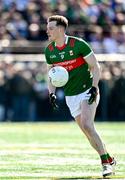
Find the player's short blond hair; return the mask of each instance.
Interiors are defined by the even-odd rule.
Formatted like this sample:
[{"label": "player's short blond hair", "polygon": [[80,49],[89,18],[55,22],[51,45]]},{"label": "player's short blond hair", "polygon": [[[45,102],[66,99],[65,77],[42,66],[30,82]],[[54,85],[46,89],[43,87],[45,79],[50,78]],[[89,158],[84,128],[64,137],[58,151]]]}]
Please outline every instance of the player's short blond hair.
[{"label": "player's short blond hair", "polygon": [[68,19],[66,17],[59,15],[52,15],[54,16],[50,16],[47,20],[47,22],[55,21],[58,23],[55,25],[60,26],[58,25],[62,26],[66,29],[68,26]]}]

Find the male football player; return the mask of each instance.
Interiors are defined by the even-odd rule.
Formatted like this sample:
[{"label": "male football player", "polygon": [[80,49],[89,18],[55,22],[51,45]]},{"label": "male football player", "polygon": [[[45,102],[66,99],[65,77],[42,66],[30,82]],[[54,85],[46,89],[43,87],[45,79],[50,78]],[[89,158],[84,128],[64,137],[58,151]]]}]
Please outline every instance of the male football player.
[{"label": "male football player", "polygon": [[[69,79],[68,83],[64,86],[64,90],[66,101],[72,115],[78,124],[81,129],[88,139],[93,148],[97,151],[100,157],[102,166],[102,173],[103,177],[107,177],[113,175],[113,165],[115,164],[115,160],[108,153],[105,146],[97,132],[94,125],[94,119],[96,111],[97,106],[99,101],[99,93],[98,84],[100,77],[100,67],[91,48],[88,43],[81,39],[76,37],[66,35],[66,29],[68,26],[68,20],[64,17],[59,15],[55,15],[48,18],[47,23],[47,33],[50,43],[47,47],[45,51],[46,60],[48,65],[48,71],[52,67],[58,65],[65,67],[69,73]],[[49,81],[48,84],[50,96],[50,100],[53,107],[57,107],[56,101],[55,88]]]}]

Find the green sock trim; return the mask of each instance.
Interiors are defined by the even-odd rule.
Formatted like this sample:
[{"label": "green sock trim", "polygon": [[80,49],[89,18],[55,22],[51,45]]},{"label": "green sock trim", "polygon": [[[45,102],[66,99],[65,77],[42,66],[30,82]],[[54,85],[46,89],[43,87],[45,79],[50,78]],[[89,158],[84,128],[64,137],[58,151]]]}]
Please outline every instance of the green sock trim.
[{"label": "green sock trim", "polygon": [[104,154],[100,156],[101,158],[101,160],[107,160],[108,159],[107,154]]},{"label": "green sock trim", "polygon": [[107,158],[111,158],[112,157],[108,154],[110,153],[107,153]]}]

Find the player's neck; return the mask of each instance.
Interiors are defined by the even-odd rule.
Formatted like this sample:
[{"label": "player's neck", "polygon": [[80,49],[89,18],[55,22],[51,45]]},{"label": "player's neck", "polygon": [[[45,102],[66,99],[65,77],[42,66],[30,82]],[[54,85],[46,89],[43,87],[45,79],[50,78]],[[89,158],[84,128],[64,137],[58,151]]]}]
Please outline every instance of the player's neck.
[{"label": "player's neck", "polygon": [[59,37],[55,42],[56,46],[61,47],[65,44],[66,39],[66,35],[64,33],[64,35]]}]

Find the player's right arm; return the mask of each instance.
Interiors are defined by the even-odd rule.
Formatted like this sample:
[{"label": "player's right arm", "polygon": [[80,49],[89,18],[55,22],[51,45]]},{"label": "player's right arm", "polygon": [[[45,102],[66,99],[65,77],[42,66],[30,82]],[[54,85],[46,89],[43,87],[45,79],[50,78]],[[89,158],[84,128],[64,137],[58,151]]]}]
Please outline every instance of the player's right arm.
[{"label": "player's right arm", "polygon": [[[46,47],[45,51],[45,55],[47,66],[47,75],[49,71],[53,66],[53,65],[50,59],[50,51],[48,47]],[[49,94],[54,93],[55,93],[55,88],[52,84],[49,78],[49,76],[47,82],[48,86]]]},{"label": "player's right arm", "polygon": [[[56,103],[56,98],[57,100],[55,93],[56,89],[57,88],[53,86],[48,76],[48,82],[47,80],[48,88],[49,92],[50,102],[53,108],[56,109],[58,108],[58,105]],[[46,60],[47,64],[47,75],[49,71],[53,66],[53,65],[50,60],[48,54],[48,48],[46,48],[45,53]]]},{"label": "player's right arm", "polygon": [[[49,78],[48,76],[48,83],[47,81],[48,85],[49,94],[53,93],[54,95],[55,93],[56,87],[53,86]],[[49,70],[54,66],[49,64],[47,66],[47,72],[48,70],[47,75],[49,71]]]},{"label": "player's right arm", "polygon": [[[56,87],[53,86],[48,76],[48,88],[49,92],[50,102],[53,108],[56,109],[58,108],[58,104],[57,106],[56,101],[57,98],[55,94]],[[50,65],[47,65],[47,69],[49,73],[49,70],[54,66]],[[47,74],[48,74],[48,73],[47,72]]]}]

